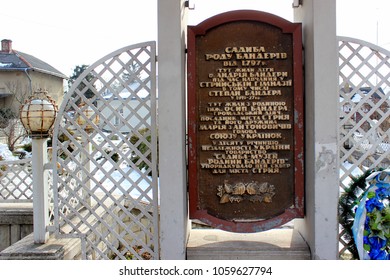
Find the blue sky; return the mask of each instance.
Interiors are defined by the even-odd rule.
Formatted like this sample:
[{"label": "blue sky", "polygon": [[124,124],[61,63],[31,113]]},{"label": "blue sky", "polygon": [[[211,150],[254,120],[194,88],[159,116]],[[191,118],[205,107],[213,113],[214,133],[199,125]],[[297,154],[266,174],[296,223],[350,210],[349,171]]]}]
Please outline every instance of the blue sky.
[{"label": "blue sky", "polygon": [[[14,49],[31,54],[47,62],[68,76],[72,73],[74,66],[82,64],[91,64],[105,55],[124,46],[150,40],[157,40],[157,0],[113,0],[109,1],[75,0],[60,1],[46,0],[19,0],[17,1],[4,1],[0,14],[0,39],[12,39]],[[390,33],[386,29],[390,24],[390,0],[337,0],[338,25],[337,30],[338,35],[353,37],[374,43],[378,42],[382,47],[390,49]],[[292,21],[293,17],[292,0],[190,0],[191,6],[195,5],[195,10],[189,11],[189,24],[196,24],[211,16],[225,11],[239,9],[255,9],[273,13]]]}]

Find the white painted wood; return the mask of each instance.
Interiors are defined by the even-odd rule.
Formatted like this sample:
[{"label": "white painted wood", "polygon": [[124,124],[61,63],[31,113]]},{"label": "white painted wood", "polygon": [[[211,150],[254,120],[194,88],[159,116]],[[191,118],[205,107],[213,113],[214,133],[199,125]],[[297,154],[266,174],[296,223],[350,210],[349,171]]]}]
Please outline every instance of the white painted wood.
[{"label": "white painted wood", "polygon": [[[142,259],[144,253],[154,259],[159,259],[158,184],[157,130],[156,57],[156,42],[146,42],[122,48],[100,59],[83,72],[75,82],[62,103],[54,129],[53,144],[53,166],[57,167],[54,173],[54,196],[55,232],[60,237],[81,237],[82,259],[126,259],[127,254],[131,253],[134,259]],[[131,139],[135,136],[139,137],[135,142]],[[132,158],[138,158],[134,163]]]},{"label": "white painted wood", "polygon": [[49,235],[47,228],[49,221],[49,211],[48,188],[48,177],[47,173],[44,169],[45,164],[48,162],[47,153],[47,138],[41,139],[35,139],[35,137],[32,141],[32,163],[33,185],[33,234],[35,243],[46,243],[48,239]]},{"label": "white painted wood", "polygon": [[[339,43],[339,99],[340,119],[339,123],[340,139],[339,143],[340,157],[340,192],[349,187],[353,178],[363,174],[367,169],[380,168],[387,168],[390,163],[390,89],[390,52],[374,44],[353,38],[345,37],[338,37]],[[340,256],[348,252],[350,240],[345,237],[345,230],[340,228]]]},{"label": "white painted wood", "polygon": [[305,84],[306,127],[305,154],[305,192],[306,218],[295,223],[309,244],[313,259],[338,259],[338,228],[337,209],[339,192],[337,188],[339,175],[338,164],[338,118],[339,114],[338,79],[338,44],[336,34],[336,0],[325,1],[321,0],[306,1],[298,8],[294,9],[295,22],[302,22],[304,38]]},{"label": "white painted wood", "polygon": [[160,220],[161,224],[160,239],[161,250],[160,259],[186,259],[186,244],[188,236],[187,186],[186,179],[186,143],[185,130],[186,124],[185,85],[186,77],[185,65],[186,19],[186,10],[184,6],[184,1],[170,0],[158,1],[158,55],[159,111],[160,179],[161,197]]}]

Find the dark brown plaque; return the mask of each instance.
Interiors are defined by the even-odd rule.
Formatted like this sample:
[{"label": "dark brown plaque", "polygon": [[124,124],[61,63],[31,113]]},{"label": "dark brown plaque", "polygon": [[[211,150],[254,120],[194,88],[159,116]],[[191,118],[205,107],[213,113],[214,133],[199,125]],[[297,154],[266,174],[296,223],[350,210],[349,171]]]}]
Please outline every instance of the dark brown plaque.
[{"label": "dark brown plaque", "polygon": [[304,187],[303,164],[303,80],[302,69],[302,44],[301,25],[289,22],[279,17],[266,13],[254,11],[236,11],[218,15],[188,29],[188,63],[189,167],[190,218],[198,219],[214,227],[235,232],[256,232],[277,227],[296,217],[302,217],[304,208],[303,199]]}]

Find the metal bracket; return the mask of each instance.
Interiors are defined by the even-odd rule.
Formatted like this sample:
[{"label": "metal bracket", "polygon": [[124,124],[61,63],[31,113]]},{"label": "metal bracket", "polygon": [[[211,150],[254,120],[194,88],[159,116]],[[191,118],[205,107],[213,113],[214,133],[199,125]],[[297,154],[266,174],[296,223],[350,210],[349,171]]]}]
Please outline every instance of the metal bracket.
[{"label": "metal bracket", "polygon": [[190,10],[195,10],[195,6],[194,4],[191,8],[190,5],[190,1],[189,0],[185,1],[184,5],[186,5],[184,6]]},{"label": "metal bracket", "polygon": [[50,162],[46,163],[45,163],[43,167],[45,171],[46,170],[54,170],[54,164]]},{"label": "metal bracket", "polygon": [[303,4],[303,0],[293,0],[292,6],[293,8],[297,8]]}]

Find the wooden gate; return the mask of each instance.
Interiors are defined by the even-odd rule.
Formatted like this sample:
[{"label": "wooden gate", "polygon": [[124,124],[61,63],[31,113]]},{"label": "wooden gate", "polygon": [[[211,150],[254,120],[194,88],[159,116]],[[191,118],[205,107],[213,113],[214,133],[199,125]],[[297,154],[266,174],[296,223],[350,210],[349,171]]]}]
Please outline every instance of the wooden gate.
[{"label": "wooden gate", "polygon": [[159,259],[158,234],[157,143],[156,112],[156,49],[155,42],[147,42],[120,49],[104,57],[92,65],[80,75],[64,98],[55,126],[53,140],[53,161],[57,169],[53,177],[54,195],[55,232],[60,237],[77,237],[82,239],[82,259]]}]

